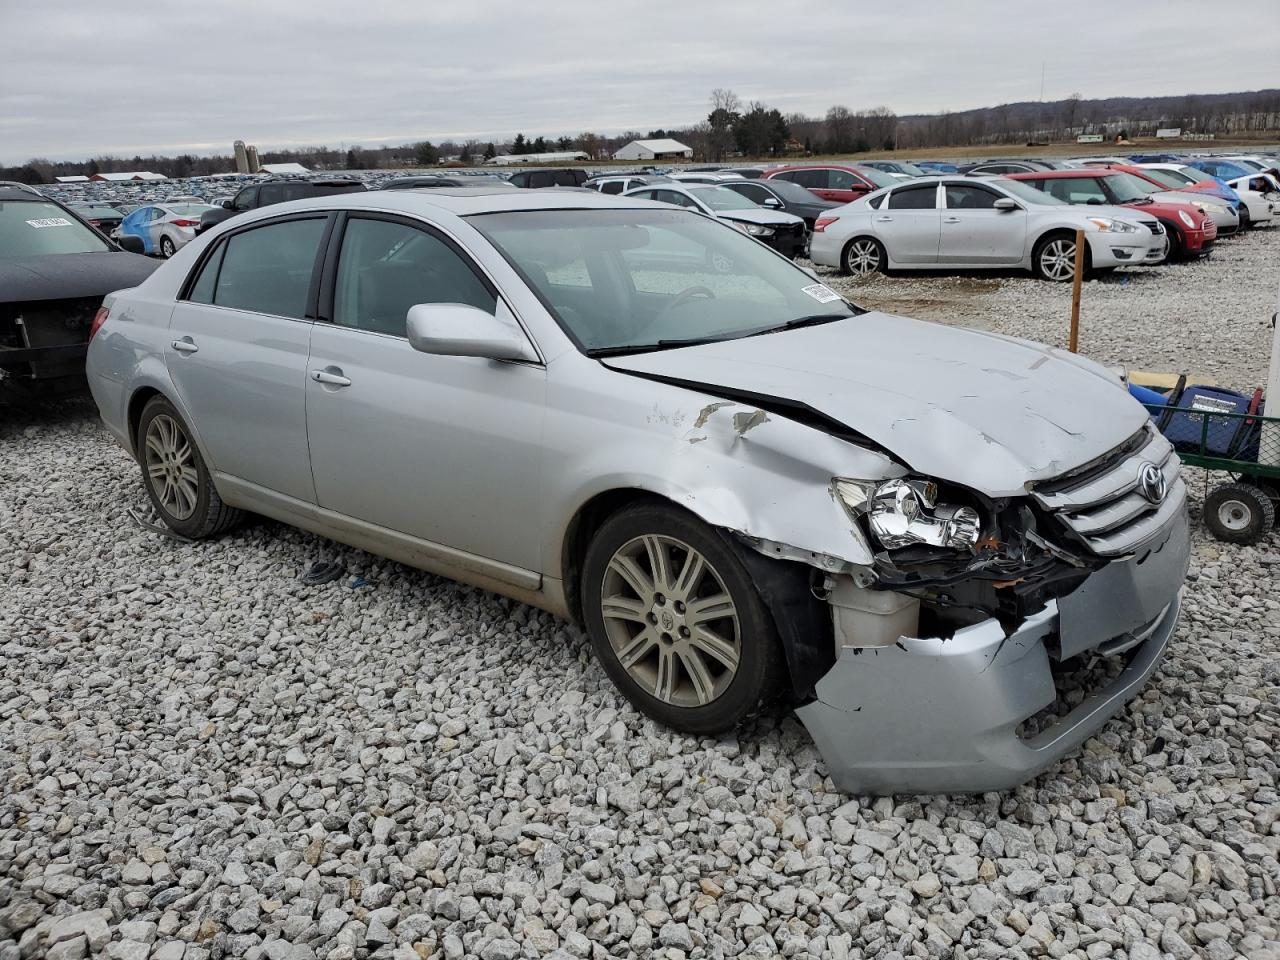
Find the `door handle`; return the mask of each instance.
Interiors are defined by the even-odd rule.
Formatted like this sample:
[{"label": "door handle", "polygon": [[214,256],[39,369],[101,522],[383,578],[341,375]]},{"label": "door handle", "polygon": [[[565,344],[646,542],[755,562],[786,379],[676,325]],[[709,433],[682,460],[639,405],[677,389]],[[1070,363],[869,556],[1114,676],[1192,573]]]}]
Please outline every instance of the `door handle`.
[{"label": "door handle", "polygon": [[889,216],[879,216],[876,218],[877,222],[889,222],[893,220],[893,217]]},{"label": "door handle", "polygon": [[961,222],[961,218],[955,217],[944,218],[943,222],[948,223],[957,223]]},{"label": "door handle", "polygon": [[352,381],[341,374],[341,372],[334,372],[330,369],[318,369],[310,371],[313,380],[319,383],[342,387],[350,386]]},{"label": "door handle", "polygon": [[189,337],[172,341],[172,348],[179,352],[187,354],[192,354],[198,351],[198,347]]}]

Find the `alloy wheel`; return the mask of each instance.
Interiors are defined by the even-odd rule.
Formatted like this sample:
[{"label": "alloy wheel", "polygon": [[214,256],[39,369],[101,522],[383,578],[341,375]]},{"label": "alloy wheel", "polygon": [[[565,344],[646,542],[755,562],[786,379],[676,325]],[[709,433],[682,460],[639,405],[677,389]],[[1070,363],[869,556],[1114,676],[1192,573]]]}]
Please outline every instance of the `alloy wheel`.
[{"label": "alloy wheel", "polygon": [[147,477],[157,498],[165,510],[176,520],[186,520],[195,512],[198,495],[198,477],[192,444],[182,428],[175,419],[166,414],[159,414],[153,418],[147,428],[144,445]]},{"label": "alloy wheel", "polygon": [[864,238],[853,241],[846,257],[846,264],[850,273],[859,276],[866,276],[876,273],[881,267],[881,258],[879,248],[874,240]]},{"label": "alloy wheel", "polygon": [[608,641],[621,666],[645,692],[665,703],[682,707],[703,707],[724,693],[738,670],[742,649],[738,610],[721,577],[706,558],[687,543],[673,537],[652,534],[635,538],[622,545],[609,561],[601,586],[601,610]]},{"label": "alloy wheel", "polygon": [[1043,274],[1051,280],[1060,281],[1071,279],[1074,274],[1074,266],[1076,251],[1075,241],[1062,238],[1052,240],[1045,245],[1040,255],[1040,263]]}]

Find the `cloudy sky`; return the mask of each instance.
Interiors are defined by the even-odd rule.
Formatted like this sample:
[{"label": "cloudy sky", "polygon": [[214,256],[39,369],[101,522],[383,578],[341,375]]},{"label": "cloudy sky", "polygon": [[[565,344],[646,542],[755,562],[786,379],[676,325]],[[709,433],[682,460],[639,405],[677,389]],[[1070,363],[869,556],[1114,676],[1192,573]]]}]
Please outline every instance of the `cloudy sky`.
[{"label": "cloudy sky", "polygon": [[1200,0],[1165,0],[1157,6],[1100,0],[1030,4],[913,0],[908,4],[815,0],[643,0],[632,4],[521,0],[212,0],[111,0],[46,0],[36,8],[0,0],[0,163],[158,152],[228,153],[235,138],[267,148],[294,145],[375,145],[425,139],[502,138],[514,133],[557,135],[683,125],[706,115],[709,90],[724,86],[787,112],[821,113],[834,102],[856,109],[885,105],[902,115],[1037,99],[1044,66],[1046,99],[1250,90],[1276,84],[1274,16],[1263,30],[1224,29]]}]

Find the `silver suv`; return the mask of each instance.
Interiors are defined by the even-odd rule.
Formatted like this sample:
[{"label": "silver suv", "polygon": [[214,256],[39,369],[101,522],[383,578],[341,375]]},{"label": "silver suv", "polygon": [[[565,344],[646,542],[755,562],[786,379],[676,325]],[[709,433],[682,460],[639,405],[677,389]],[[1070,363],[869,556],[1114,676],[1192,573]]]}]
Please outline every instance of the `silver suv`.
[{"label": "silver suv", "polygon": [[[248,510],[527,602],[582,623],[604,670],[640,711],[683,732],[708,735],[734,726],[780,693],[790,697],[842,789],[873,792],[1001,789],[1023,781],[1076,747],[1134,695],[1157,666],[1175,629],[1188,554],[1186,495],[1173,451],[1117,379],[1092,362],[1032,343],[861,310],[742,231],[684,208],[584,192],[446,189],[337,195],[249,212],[189,244],[139,287],[111,295],[88,352],[88,376],[105,424],[137,461],[155,511],[177,533],[196,539],[222,534]],[[1072,711],[1050,718],[1060,669],[1096,656],[1115,668]]]}]

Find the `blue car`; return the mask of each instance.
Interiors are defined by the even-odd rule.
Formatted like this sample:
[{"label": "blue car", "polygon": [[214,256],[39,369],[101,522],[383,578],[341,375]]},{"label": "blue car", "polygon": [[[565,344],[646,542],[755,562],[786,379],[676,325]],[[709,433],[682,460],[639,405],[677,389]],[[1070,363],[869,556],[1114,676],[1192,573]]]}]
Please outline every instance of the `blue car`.
[{"label": "blue car", "polygon": [[936,161],[914,161],[915,165],[932,173],[943,174],[953,174],[958,173],[958,169],[957,165],[951,163]]}]

